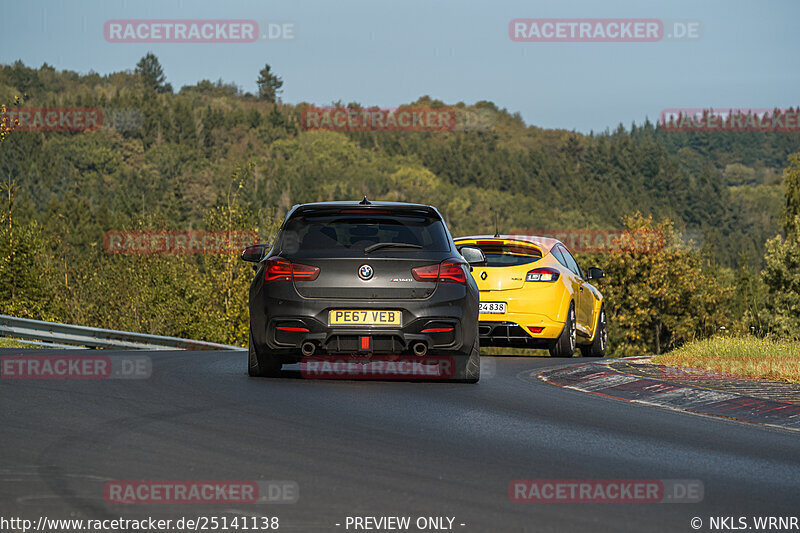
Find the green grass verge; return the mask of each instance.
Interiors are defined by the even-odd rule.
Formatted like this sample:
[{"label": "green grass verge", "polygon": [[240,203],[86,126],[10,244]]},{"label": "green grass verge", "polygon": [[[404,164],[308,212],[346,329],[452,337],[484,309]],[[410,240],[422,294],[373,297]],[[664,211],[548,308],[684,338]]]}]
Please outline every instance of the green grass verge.
[{"label": "green grass verge", "polygon": [[547,350],[518,348],[510,347],[481,347],[480,352],[482,356],[516,356],[539,357],[549,357],[549,353]]},{"label": "green grass verge", "polygon": [[762,339],[753,337],[715,337],[710,339],[689,343],[677,349],[655,357],[652,362],[664,365],[705,370],[735,376],[796,383],[800,383],[800,343],[783,340]]},{"label": "green grass verge", "polygon": [[22,343],[15,339],[6,337],[0,337],[0,348],[35,348],[36,346],[28,344]]}]

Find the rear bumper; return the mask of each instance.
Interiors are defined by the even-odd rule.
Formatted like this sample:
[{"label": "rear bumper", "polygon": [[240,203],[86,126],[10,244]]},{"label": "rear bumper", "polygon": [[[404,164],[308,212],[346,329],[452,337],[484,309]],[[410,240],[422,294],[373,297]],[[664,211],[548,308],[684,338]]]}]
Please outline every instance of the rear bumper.
[{"label": "rear bumper", "polygon": [[[415,345],[423,342],[429,355],[460,353],[468,353],[478,335],[477,326],[478,302],[477,292],[458,285],[440,287],[430,298],[413,300],[339,300],[302,298],[288,285],[275,283],[267,289],[251,293],[250,310],[251,328],[254,340],[261,348],[280,358],[286,363],[298,362],[303,358],[302,345],[311,342],[314,346],[314,355],[359,354],[381,354],[390,355],[413,354]],[[401,311],[401,326],[346,326],[329,324],[329,312],[337,309],[392,310]]]},{"label": "rear bumper", "polygon": [[491,346],[547,348],[553,340],[557,339],[563,330],[566,319],[566,311],[569,306],[569,295],[560,283],[532,288],[481,291],[480,295],[483,302],[506,302],[506,312],[502,314],[479,314],[481,346]]},{"label": "rear bumper", "polygon": [[[267,344],[272,351],[279,350],[295,351],[302,348],[303,343],[310,342],[315,345],[315,353],[338,354],[368,353],[383,354],[411,354],[414,345],[421,342],[425,344],[425,351],[458,351],[462,346],[463,333],[460,321],[452,317],[434,317],[420,318],[401,328],[390,328],[378,326],[354,326],[332,327],[314,318],[304,317],[275,317],[268,322],[266,330]],[[286,325],[297,329],[291,331],[285,331]]]},{"label": "rear bumper", "polygon": [[479,329],[480,341],[481,346],[519,347],[538,348],[547,348],[561,333],[564,327],[564,322],[555,321],[544,315],[523,313],[508,313],[501,315],[480,315]]}]

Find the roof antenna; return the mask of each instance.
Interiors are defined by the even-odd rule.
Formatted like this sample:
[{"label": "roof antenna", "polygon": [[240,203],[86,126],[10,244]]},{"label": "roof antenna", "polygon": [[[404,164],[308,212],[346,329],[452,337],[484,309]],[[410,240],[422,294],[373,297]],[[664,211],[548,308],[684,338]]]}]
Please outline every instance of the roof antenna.
[{"label": "roof antenna", "polygon": [[499,233],[498,224],[497,213],[496,211],[494,212],[495,218],[495,230],[494,238],[498,238],[500,237]]},{"label": "roof antenna", "polygon": [[363,201],[359,202],[359,205],[371,205],[371,203],[368,199],[366,195],[364,195]]}]

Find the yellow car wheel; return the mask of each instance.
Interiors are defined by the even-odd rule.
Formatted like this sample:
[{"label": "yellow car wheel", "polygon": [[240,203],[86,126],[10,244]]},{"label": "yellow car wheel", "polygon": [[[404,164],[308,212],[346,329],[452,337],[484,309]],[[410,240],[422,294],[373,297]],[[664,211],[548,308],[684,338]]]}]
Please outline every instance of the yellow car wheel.
[{"label": "yellow car wheel", "polygon": [[604,307],[601,306],[596,332],[592,344],[579,346],[583,357],[604,357],[606,352],[607,342],[607,321]]},{"label": "yellow car wheel", "polygon": [[576,324],[574,303],[570,303],[569,309],[565,323],[564,328],[559,336],[549,349],[551,356],[556,357],[572,357],[576,347]]}]

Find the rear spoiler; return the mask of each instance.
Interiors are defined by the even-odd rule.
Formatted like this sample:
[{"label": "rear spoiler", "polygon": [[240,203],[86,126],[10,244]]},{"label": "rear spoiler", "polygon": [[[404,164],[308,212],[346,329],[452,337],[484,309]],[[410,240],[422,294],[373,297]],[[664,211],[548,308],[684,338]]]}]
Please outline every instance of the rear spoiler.
[{"label": "rear spoiler", "polygon": [[519,238],[509,235],[502,235],[498,237],[490,236],[467,236],[454,239],[457,246],[461,246],[470,245],[479,246],[483,243],[490,245],[506,244],[534,248],[538,249],[543,255],[550,253],[551,249],[560,241],[547,237]]},{"label": "rear spoiler", "polygon": [[296,216],[317,215],[331,215],[340,213],[347,214],[398,214],[422,216],[441,220],[442,218],[436,209],[430,206],[415,204],[383,204],[376,203],[369,205],[362,205],[347,203],[342,205],[332,204],[312,204],[298,205],[287,215],[286,219],[293,218]]},{"label": "rear spoiler", "polygon": [[479,247],[486,246],[500,246],[517,247],[521,249],[526,249],[535,250],[543,256],[550,251],[542,244],[534,242],[501,237],[499,238],[485,238],[460,238],[455,240],[455,244],[459,249],[464,246],[475,246]]}]

